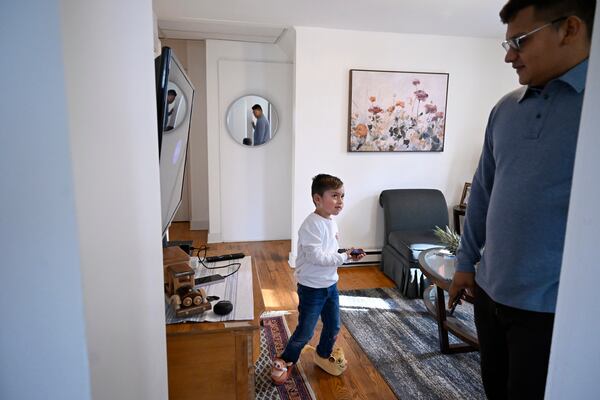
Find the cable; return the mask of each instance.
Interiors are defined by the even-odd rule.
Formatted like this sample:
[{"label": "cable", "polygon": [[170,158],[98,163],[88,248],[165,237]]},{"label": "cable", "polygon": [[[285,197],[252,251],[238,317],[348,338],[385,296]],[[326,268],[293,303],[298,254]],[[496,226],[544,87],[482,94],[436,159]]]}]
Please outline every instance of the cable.
[{"label": "cable", "polygon": [[204,250],[206,257],[206,253],[209,248],[210,247],[205,244],[200,245],[200,247],[193,247],[193,246],[190,248],[193,252],[193,250],[197,250],[197,254],[199,257],[199,252],[203,250]]},{"label": "cable", "polygon": [[[233,266],[237,266],[237,268],[232,272],[228,274],[223,276],[223,278],[226,278],[238,272],[241,267],[241,263],[240,262],[236,262],[228,264],[224,266],[214,267],[210,267],[205,264],[204,259],[206,259],[207,254],[208,246],[204,245],[196,249],[197,251],[197,256],[199,261],[203,267],[209,270],[228,268]],[[200,251],[204,249],[204,254],[203,258],[200,258]]]},{"label": "cable", "polygon": [[[234,263],[227,265],[230,266],[237,265],[237,268],[232,272],[228,274],[223,276],[223,278],[226,278],[238,272],[241,267],[241,263]],[[223,268],[225,267],[220,267]],[[213,267],[212,269],[214,269]]]},{"label": "cable", "polygon": [[[224,266],[214,267],[210,267],[205,264],[204,260],[206,259],[207,255],[207,251],[208,247],[207,246],[203,246],[203,247],[197,249],[197,256],[199,260],[199,261],[203,266],[205,268],[210,270],[215,269],[220,269],[225,268],[236,265],[242,265],[238,262],[231,263],[229,264]],[[200,251],[204,249],[204,254],[202,258],[200,256]]]}]

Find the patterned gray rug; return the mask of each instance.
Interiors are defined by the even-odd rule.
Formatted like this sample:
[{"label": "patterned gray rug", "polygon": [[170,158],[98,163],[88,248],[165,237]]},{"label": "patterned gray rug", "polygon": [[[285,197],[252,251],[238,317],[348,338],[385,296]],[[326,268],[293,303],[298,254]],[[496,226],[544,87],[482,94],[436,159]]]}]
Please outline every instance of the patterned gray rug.
[{"label": "patterned gray rug", "polygon": [[[350,332],[399,399],[438,399],[443,400],[486,399],[480,377],[479,353],[475,352],[450,355],[441,354],[439,348],[437,324],[427,311],[421,299],[411,300],[402,297],[396,288],[380,288],[378,289],[355,290],[340,292],[340,310],[343,323]],[[472,305],[464,303],[456,308],[455,316],[473,327]],[[451,336],[450,343],[458,343],[457,339]]]}]

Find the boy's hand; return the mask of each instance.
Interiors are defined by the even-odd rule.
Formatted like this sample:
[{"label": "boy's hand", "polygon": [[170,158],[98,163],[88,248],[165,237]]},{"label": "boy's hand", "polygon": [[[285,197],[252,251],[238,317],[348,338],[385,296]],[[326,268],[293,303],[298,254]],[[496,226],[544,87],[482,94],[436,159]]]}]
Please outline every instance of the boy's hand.
[{"label": "boy's hand", "polygon": [[353,248],[351,248],[347,250],[346,253],[349,256],[347,257],[351,259],[354,261],[358,261],[365,257],[366,253],[362,252],[358,254],[352,254],[353,251],[357,249]]}]

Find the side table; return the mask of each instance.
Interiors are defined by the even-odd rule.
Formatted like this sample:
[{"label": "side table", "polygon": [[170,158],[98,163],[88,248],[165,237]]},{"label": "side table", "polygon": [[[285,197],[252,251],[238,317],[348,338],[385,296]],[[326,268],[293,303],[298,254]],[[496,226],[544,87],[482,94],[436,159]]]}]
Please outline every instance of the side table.
[{"label": "side table", "polygon": [[465,216],[466,211],[466,207],[458,205],[457,205],[453,207],[453,223],[455,232],[459,235],[461,234],[460,221],[460,216]]},{"label": "side table", "polygon": [[[477,351],[479,348],[478,339],[474,333],[458,319],[446,313],[445,297],[444,293],[448,291],[453,276],[455,271],[455,258],[443,255],[439,255],[440,249],[429,249],[420,253],[419,258],[419,266],[421,270],[429,279],[434,284],[425,290],[423,298],[426,307],[430,314],[437,320],[440,350],[444,354],[449,354],[462,352]],[[450,344],[448,334],[450,332],[463,341],[463,343],[457,344]],[[464,300],[472,304],[474,299],[469,296],[465,296]]]}]

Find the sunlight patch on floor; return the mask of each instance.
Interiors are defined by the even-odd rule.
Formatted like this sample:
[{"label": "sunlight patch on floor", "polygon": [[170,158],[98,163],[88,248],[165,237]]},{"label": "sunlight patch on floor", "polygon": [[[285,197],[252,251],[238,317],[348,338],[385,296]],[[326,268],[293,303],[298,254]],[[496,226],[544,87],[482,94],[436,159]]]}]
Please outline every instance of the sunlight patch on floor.
[{"label": "sunlight patch on floor", "polygon": [[365,308],[347,307],[340,307],[340,310],[347,311],[357,312],[355,311],[363,312],[368,312],[372,310],[373,309]]},{"label": "sunlight patch on floor", "polygon": [[341,308],[354,309],[391,309],[390,305],[383,299],[373,298],[369,297],[351,296],[339,295],[339,303]]},{"label": "sunlight patch on floor", "polygon": [[281,302],[279,300],[279,296],[275,290],[271,289],[262,289],[262,293],[264,302],[266,308],[276,308],[281,306]]},{"label": "sunlight patch on floor", "polygon": [[262,291],[263,299],[266,309],[291,308],[295,308],[298,303],[297,293],[294,291],[290,291],[286,293],[286,291],[279,289],[278,290],[272,289],[264,289],[263,287]]}]

